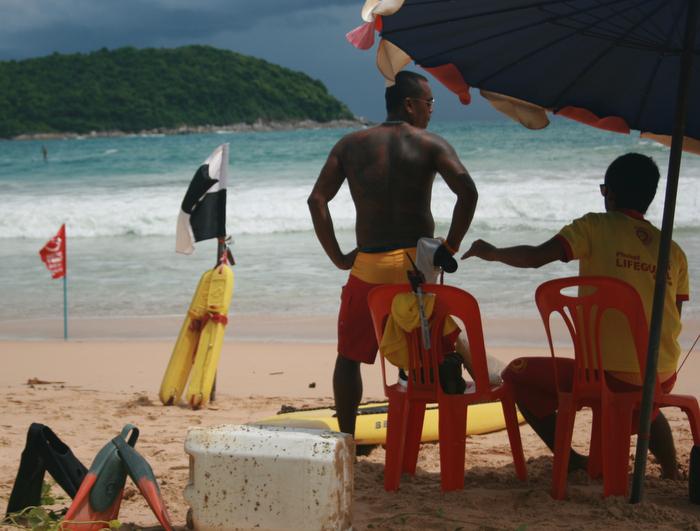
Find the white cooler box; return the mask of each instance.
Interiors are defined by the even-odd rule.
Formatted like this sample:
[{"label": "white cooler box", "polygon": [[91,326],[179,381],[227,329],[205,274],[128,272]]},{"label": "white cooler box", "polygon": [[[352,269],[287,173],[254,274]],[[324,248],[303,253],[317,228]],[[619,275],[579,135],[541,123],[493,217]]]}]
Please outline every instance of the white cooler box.
[{"label": "white cooler box", "polygon": [[342,530],[351,528],[351,518],[353,487],[354,441],[349,435],[323,430],[251,425],[224,425],[208,428],[190,428],[185,443],[185,451],[190,457],[190,478],[183,495],[192,509],[192,521],[197,531],[244,529],[257,529]]}]

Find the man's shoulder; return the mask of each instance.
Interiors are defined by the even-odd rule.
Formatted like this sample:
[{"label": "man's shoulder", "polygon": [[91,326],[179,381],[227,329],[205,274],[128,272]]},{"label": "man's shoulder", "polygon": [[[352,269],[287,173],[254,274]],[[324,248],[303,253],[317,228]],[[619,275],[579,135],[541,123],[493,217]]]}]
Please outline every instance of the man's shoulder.
[{"label": "man's shoulder", "polygon": [[360,129],[350,132],[346,134],[338,141],[336,145],[344,145],[353,144],[367,139],[380,134],[379,126],[373,126]]},{"label": "man's shoulder", "polygon": [[449,143],[441,136],[427,129],[422,129],[414,127],[415,134],[420,136],[428,141],[441,145],[449,145]]},{"label": "man's shoulder", "polygon": [[658,229],[646,220],[642,218],[634,218],[618,211],[613,210],[605,212],[589,212],[572,221],[572,224],[588,226],[593,229],[598,229],[606,231],[614,227],[628,227],[630,220],[642,223],[654,232],[658,232]]},{"label": "man's shoulder", "polygon": [[[611,210],[612,211],[600,212],[589,212],[574,220],[574,222],[579,222],[593,224],[612,224],[624,222],[630,218],[630,217],[619,211]],[[649,222],[640,217],[639,220],[648,224],[653,227]]]},{"label": "man's shoulder", "polygon": [[579,217],[572,220],[570,224],[594,224],[603,223],[610,220],[609,212],[589,212],[584,214]]},{"label": "man's shoulder", "polygon": [[453,149],[449,142],[439,135],[426,129],[424,129],[412,126],[408,126],[407,130],[407,134],[410,139],[423,150],[436,154],[439,153],[449,153],[453,151]]},{"label": "man's shoulder", "polygon": [[605,227],[608,222],[607,213],[595,212],[588,212],[574,219],[560,229],[558,234],[569,240],[580,237],[585,234],[595,237],[594,235],[605,229]]},{"label": "man's shoulder", "polygon": [[674,240],[672,240],[671,245],[671,252],[677,256],[678,256],[681,261],[685,264],[687,264],[687,257],[685,252],[681,246]]},{"label": "man's shoulder", "polygon": [[348,141],[349,140],[366,135],[368,130],[372,128],[368,128],[366,129],[361,129],[349,132],[344,135],[343,135],[339,141],[339,143]]},{"label": "man's shoulder", "polygon": [[379,124],[374,126],[350,132],[343,136],[338,143],[353,143],[374,138],[386,138],[395,135],[407,136],[430,142],[446,144],[446,141],[440,136],[425,129],[419,128],[406,123],[399,127],[387,127],[383,124]]},{"label": "man's shoulder", "polygon": [[442,149],[450,149],[450,144],[442,137],[428,130],[413,126],[409,124],[404,124],[399,128],[394,127],[388,128],[382,124],[348,133],[337,142],[336,147],[341,150],[346,147],[354,146],[368,142],[373,143],[382,143],[387,141],[394,136],[400,136],[404,139],[420,144],[424,148],[432,147],[437,150]]},{"label": "man's shoulder", "polygon": [[363,141],[363,139],[367,138],[369,129],[361,129],[346,134],[339,139],[336,143],[332,149],[332,153],[336,154],[338,156],[342,156],[344,151],[348,148],[357,144]]}]

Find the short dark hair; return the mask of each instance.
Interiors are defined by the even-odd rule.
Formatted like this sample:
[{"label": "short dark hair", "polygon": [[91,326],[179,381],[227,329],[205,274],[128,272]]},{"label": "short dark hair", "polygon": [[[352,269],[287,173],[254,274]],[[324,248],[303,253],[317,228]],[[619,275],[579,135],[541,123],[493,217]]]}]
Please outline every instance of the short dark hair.
[{"label": "short dark hair", "polygon": [[385,94],[386,108],[389,113],[398,111],[404,99],[412,97],[417,98],[421,97],[423,93],[421,85],[421,81],[427,82],[428,80],[425,76],[411,71],[401,71],[395,75],[395,84],[386,88]]},{"label": "short dark hair", "polygon": [[634,210],[644,214],[654,198],[660,176],[658,167],[651,157],[637,153],[629,153],[619,157],[612,162],[605,173],[605,184],[615,195],[615,207]]}]

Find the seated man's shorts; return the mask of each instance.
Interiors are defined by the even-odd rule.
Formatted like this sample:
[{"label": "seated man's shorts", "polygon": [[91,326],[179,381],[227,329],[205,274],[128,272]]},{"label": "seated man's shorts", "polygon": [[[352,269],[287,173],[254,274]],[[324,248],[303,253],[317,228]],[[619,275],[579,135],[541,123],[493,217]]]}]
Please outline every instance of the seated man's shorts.
[{"label": "seated man's shorts", "polygon": [[[573,384],[574,372],[574,360],[569,358],[555,358],[549,357],[525,357],[514,360],[502,371],[502,377],[513,389],[515,401],[538,418],[542,418],[555,413],[558,407],[557,389],[554,377],[554,370],[556,366],[558,383],[565,390],[570,390]],[[606,373],[606,382],[610,390],[618,392],[632,392],[641,390],[639,386],[623,381]],[[676,379],[675,375],[661,383],[661,389],[666,393],[670,392],[675,384]],[[638,421],[638,413],[636,411],[632,429],[636,433]],[[653,419],[658,413],[658,407],[653,410]]]}]

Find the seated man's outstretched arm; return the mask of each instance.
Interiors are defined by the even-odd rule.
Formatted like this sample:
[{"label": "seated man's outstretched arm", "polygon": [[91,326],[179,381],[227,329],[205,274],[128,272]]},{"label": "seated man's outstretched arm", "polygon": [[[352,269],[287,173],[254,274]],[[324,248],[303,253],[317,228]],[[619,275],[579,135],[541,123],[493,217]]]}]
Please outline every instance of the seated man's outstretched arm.
[{"label": "seated man's outstretched arm", "polygon": [[544,265],[558,260],[566,261],[566,251],[565,246],[560,237],[556,236],[538,246],[522,245],[504,248],[498,248],[483,240],[475,240],[469,249],[460,258],[465,259],[473,256],[488,261],[497,261],[514,267],[525,268],[538,268]]}]

